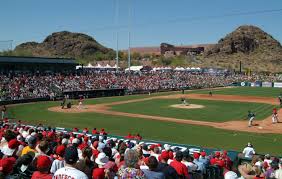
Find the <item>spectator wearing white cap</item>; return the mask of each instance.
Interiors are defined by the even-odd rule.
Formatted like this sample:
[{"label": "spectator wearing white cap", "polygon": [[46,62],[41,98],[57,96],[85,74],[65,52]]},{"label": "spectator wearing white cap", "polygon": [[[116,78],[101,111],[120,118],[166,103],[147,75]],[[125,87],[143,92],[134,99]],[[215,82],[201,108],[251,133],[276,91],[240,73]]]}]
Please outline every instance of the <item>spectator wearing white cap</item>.
[{"label": "spectator wearing white cap", "polygon": [[238,179],[238,175],[234,172],[233,171],[229,171],[224,174],[224,179]]},{"label": "spectator wearing white cap", "polygon": [[103,153],[99,153],[97,159],[96,157],[95,162],[98,166],[99,167],[94,169],[92,174],[92,178],[104,178],[105,176],[105,170],[104,166],[109,160],[109,159],[106,155],[106,154],[102,152]]}]

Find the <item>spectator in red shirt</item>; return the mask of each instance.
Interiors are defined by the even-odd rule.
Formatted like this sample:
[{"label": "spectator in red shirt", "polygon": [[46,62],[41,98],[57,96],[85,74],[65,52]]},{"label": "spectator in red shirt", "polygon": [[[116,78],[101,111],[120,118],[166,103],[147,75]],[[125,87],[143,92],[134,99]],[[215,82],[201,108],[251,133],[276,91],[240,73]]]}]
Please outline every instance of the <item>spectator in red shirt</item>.
[{"label": "spectator in red shirt", "polygon": [[39,171],[35,171],[32,176],[32,179],[52,179],[52,175],[49,173],[50,169],[52,163],[49,157],[44,155],[42,155],[37,157],[37,170]]},{"label": "spectator in red shirt", "polygon": [[104,128],[102,128],[100,132],[100,135],[107,135],[107,134]]},{"label": "spectator in red shirt", "polygon": [[136,133],[135,139],[138,140],[142,140],[142,138],[139,133],[137,135]]},{"label": "spectator in red shirt", "polygon": [[222,167],[224,167],[225,163],[224,164],[224,160],[221,159],[220,156],[221,155],[220,152],[216,152],[215,155],[215,157],[210,160],[210,164],[212,165],[216,165]]},{"label": "spectator in red shirt", "polygon": [[98,168],[96,168],[93,170],[92,177],[94,179],[104,179],[105,175],[105,170],[104,166],[109,160],[105,153],[99,153],[98,157],[95,159],[95,163],[98,164]]},{"label": "spectator in red shirt", "polygon": [[181,162],[183,158],[183,153],[180,151],[179,150],[176,154],[176,155],[174,159],[170,164],[170,166],[172,166],[177,172],[180,177],[185,177],[187,179],[189,178],[188,172],[188,168],[182,163]]},{"label": "spectator in red shirt", "polygon": [[92,133],[94,135],[99,134],[99,130],[98,132],[96,128],[93,128]]},{"label": "spectator in red shirt", "polygon": [[98,147],[99,141],[94,141],[92,144],[92,151],[93,157],[94,159],[98,157],[98,154],[101,152],[98,151]]}]

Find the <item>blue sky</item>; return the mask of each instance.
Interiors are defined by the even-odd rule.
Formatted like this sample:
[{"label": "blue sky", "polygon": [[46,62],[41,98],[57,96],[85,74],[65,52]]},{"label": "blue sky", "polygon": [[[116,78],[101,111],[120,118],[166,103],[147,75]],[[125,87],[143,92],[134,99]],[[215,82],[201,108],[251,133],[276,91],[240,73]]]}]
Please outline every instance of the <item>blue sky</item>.
[{"label": "blue sky", "polygon": [[[184,44],[214,43],[239,26],[245,24],[250,24],[258,26],[278,40],[282,43],[282,0],[206,0],[198,1],[184,0],[118,0],[119,9],[118,22],[118,26],[116,26],[115,15],[115,9],[117,0],[83,0],[79,1],[71,0],[47,0],[43,1],[35,0],[5,0],[0,2],[0,40],[13,40],[13,46],[29,41],[35,41],[39,42],[43,41],[45,37],[53,32],[65,30],[85,33],[92,36],[100,43],[108,47],[115,48],[116,44],[115,33],[119,32],[119,47],[125,50],[128,46],[128,8],[131,1],[132,12],[131,23],[131,47],[146,46],[158,46],[161,42],[166,42],[177,45]],[[233,15],[248,12],[255,12],[267,10],[280,10],[279,11],[268,13],[251,13],[247,15]]]}]

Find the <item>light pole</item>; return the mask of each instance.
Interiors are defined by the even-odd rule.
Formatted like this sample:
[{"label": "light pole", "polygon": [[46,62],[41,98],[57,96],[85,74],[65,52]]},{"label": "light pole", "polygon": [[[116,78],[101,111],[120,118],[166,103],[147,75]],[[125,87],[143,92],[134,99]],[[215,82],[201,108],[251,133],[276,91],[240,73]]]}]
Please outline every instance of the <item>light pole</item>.
[{"label": "light pole", "polygon": [[118,1],[120,0],[116,0],[115,16],[115,24],[117,28],[116,33],[116,71],[118,71],[119,65],[119,48],[118,44],[119,46],[118,39],[118,34],[119,36],[118,29],[118,23],[119,9],[119,5]]},{"label": "light pole", "polygon": [[130,72],[131,62],[131,53],[130,49],[131,43],[131,31],[130,33],[131,29],[131,0],[129,0],[129,9],[128,14],[129,12],[128,19],[128,67]]}]

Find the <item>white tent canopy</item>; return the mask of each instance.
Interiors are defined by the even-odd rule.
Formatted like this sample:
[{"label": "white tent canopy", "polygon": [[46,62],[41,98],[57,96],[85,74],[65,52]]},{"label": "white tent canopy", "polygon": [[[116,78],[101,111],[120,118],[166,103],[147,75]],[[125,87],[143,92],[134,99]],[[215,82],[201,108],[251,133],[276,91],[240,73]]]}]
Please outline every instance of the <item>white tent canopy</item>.
[{"label": "white tent canopy", "polygon": [[104,67],[107,68],[114,68],[112,67],[108,64]]},{"label": "white tent canopy", "polygon": [[130,71],[128,70],[133,71],[139,71],[144,67],[142,66],[131,66],[130,69],[128,68],[125,69],[125,71]]},{"label": "white tent canopy", "polygon": [[104,67],[99,64],[99,63],[94,67],[97,68],[102,68]]},{"label": "white tent canopy", "polygon": [[173,70],[178,71],[185,71],[185,68],[181,67],[177,67]]},{"label": "white tent canopy", "polygon": [[77,65],[76,68],[76,70],[81,69],[83,67],[81,65]]},{"label": "white tent canopy", "polygon": [[94,67],[91,63],[87,63],[89,64],[85,67],[90,68],[94,68]]}]

